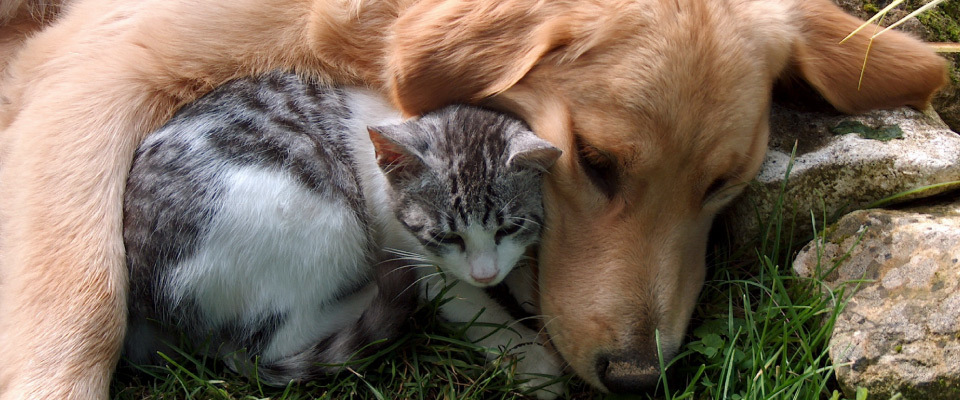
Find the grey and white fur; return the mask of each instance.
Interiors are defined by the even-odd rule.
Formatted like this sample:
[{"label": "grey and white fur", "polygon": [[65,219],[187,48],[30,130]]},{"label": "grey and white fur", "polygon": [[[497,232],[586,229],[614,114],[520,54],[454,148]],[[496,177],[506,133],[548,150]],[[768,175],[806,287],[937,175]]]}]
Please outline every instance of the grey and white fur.
[{"label": "grey and white fur", "polygon": [[[130,324],[124,354],[135,363],[154,362],[166,343],[179,337],[201,344],[241,373],[255,374],[265,383],[282,386],[293,380],[310,380],[338,369],[327,365],[345,362],[373,342],[394,337],[414,307],[417,293],[435,296],[451,277],[459,280],[440,312],[451,321],[468,322],[480,313],[480,322],[511,323],[514,318],[481,288],[502,282],[539,236],[543,217],[540,189],[542,175],[558,156],[560,151],[534,135],[521,121],[499,113],[469,106],[451,106],[407,122],[375,92],[360,88],[330,87],[287,73],[278,72],[231,81],[180,110],[170,122],[146,138],[137,152],[125,192],[124,236],[130,273]],[[522,356],[520,371],[559,375],[559,361],[529,328],[519,326],[489,336],[486,328],[472,328],[467,334],[485,346],[510,349]],[[506,280],[522,301],[532,297],[528,271],[517,271]],[[446,277],[421,266],[438,264]],[[418,280],[425,290],[413,290]]]}]

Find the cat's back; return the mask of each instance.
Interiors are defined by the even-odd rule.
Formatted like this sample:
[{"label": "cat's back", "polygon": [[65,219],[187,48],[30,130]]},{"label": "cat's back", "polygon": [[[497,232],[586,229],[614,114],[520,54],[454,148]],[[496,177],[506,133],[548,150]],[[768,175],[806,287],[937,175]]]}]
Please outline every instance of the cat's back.
[{"label": "cat's back", "polygon": [[[267,346],[249,341],[267,337],[285,320],[308,321],[316,319],[294,314],[317,312],[323,304],[337,302],[368,282],[373,244],[357,162],[356,133],[349,125],[351,114],[344,89],[321,86],[292,74],[274,73],[231,81],[183,109],[167,124],[148,137],[138,149],[125,194],[124,236],[131,275],[131,311],[163,320],[175,320],[199,331],[219,330],[233,341],[256,348]],[[305,329],[323,333],[323,326],[300,326]]]}]

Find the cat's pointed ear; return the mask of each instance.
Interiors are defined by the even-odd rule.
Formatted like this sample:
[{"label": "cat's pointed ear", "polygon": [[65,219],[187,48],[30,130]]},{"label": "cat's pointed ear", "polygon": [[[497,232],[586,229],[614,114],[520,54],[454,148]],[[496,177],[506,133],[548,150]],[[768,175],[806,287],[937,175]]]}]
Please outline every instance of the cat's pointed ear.
[{"label": "cat's pointed ear", "polygon": [[546,141],[540,138],[530,131],[525,131],[511,138],[509,149],[509,154],[507,163],[508,167],[521,168],[531,168],[546,172],[555,162],[563,152]]},{"label": "cat's pointed ear", "polygon": [[368,132],[375,151],[377,162],[381,169],[388,175],[410,170],[411,167],[415,167],[422,164],[420,157],[414,153],[398,139],[393,126],[383,126],[381,127],[368,127]]}]

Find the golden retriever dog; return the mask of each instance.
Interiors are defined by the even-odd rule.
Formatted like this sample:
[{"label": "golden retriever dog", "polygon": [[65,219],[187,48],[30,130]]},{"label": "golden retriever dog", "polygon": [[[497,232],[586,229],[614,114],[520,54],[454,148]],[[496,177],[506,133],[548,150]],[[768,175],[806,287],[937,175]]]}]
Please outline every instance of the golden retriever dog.
[{"label": "golden retriever dog", "polygon": [[545,183],[547,227],[539,255],[540,306],[552,344],[575,373],[602,391],[632,392],[654,383],[658,376],[656,335],[665,358],[677,353],[704,277],[707,233],[715,214],[757,173],[767,144],[771,88],[780,79],[803,80],[842,112],[908,105],[922,108],[946,79],[944,62],[923,44],[901,33],[887,33],[874,41],[861,86],[857,88],[869,36],[861,34],[841,46],[838,42],[861,23],[826,0],[79,0],[68,5],[57,21],[27,41],[6,69],[0,118],[0,267],[0,390],[3,398],[104,398],[124,333],[126,281],[121,234],[121,196],[134,150],[143,136],[170,117],[177,108],[231,78],[284,67],[342,84],[363,84],[380,90],[410,116],[453,102],[480,102],[519,114],[542,136],[564,151]]}]

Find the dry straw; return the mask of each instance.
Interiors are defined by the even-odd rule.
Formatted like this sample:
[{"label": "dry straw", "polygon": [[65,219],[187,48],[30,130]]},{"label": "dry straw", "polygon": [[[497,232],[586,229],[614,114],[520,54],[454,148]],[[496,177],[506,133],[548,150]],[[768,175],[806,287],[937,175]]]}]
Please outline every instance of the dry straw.
[{"label": "dry straw", "polygon": [[[865,70],[873,40],[880,35],[898,26],[924,12],[946,1],[947,0],[933,0],[919,8],[885,28],[881,30],[880,27],[883,19],[889,11],[895,8],[906,1],[904,0],[896,0],[878,12],[872,17],[839,42],[842,44],[847,40],[863,30],[870,25],[876,23],[875,30],[868,43],[860,78],[858,85],[858,91],[862,83],[863,75]],[[960,52],[960,44],[954,43],[937,43],[931,44],[937,52]]]}]

